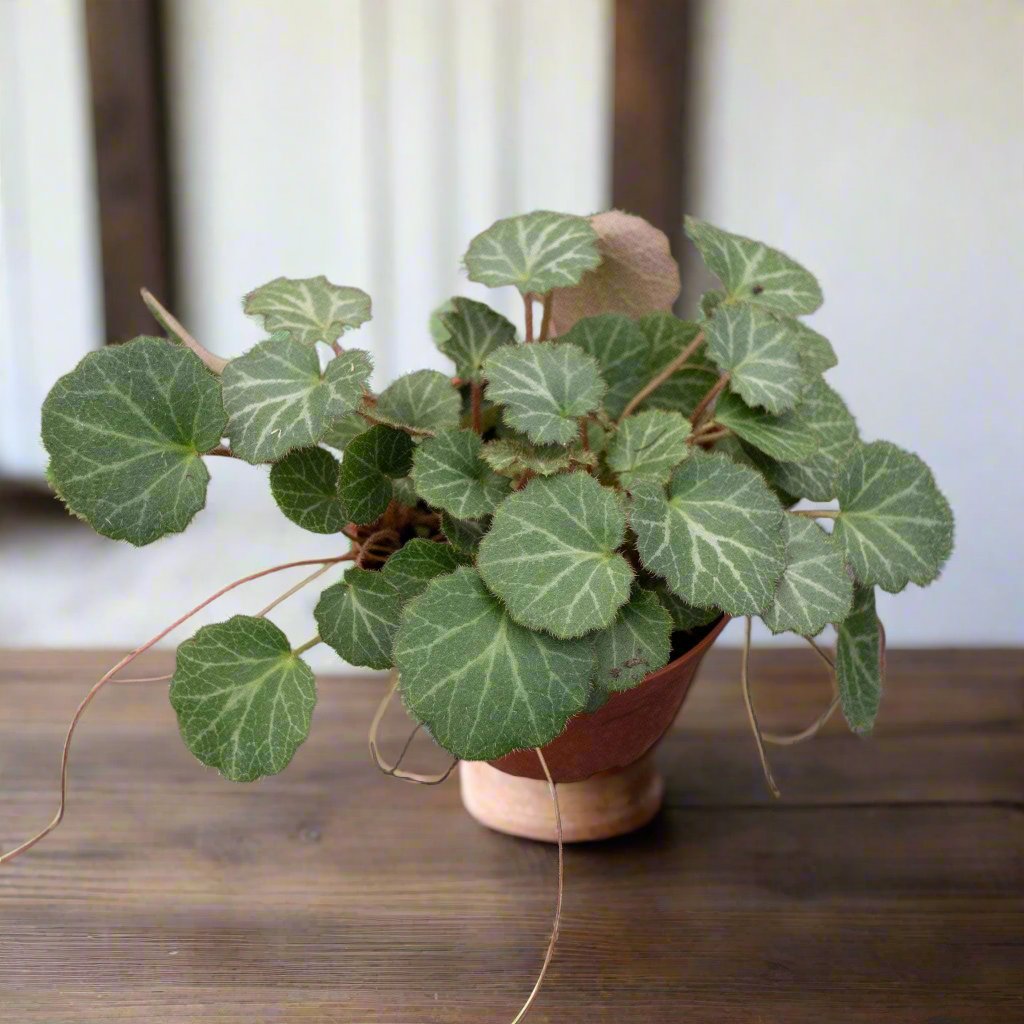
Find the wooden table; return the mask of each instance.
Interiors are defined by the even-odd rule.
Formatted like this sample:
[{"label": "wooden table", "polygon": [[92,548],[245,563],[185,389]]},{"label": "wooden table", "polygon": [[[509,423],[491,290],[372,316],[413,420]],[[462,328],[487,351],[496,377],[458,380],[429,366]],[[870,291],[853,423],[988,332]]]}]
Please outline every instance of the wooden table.
[{"label": "wooden table", "polygon": [[[555,886],[555,849],[488,833],[463,814],[455,782],[430,790],[380,776],[368,762],[365,737],[383,679],[323,680],[312,736],[283,775],[254,786],[231,785],[197,764],[181,746],[163,685],[110,686],[85,717],[72,759],[72,801],[66,822],[50,839],[0,872],[0,1021],[7,1022],[439,1022],[508,1022],[533,984],[547,939]],[[945,1024],[1024,1021],[1024,769],[1022,659],[1020,651],[893,652],[884,711],[875,739],[857,739],[835,722],[814,742],[771,752],[783,799],[773,805],[765,792],[738,691],[736,652],[715,651],[659,757],[668,780],[667,808],[652,826],[627,839],[567,850],[565,914],[557,955],[530,1022]],[[52,814],[59,743],[74,703],[112,659],[96,654],[7,653],[0,678],[0,848],[10,848]],[[799,728],[827,701],[827,685],[811,652],[785,651],[755,656],[756,693],[765,729]],[[411,754],[418,766],[435,766],[441,760],[423,739]],[[385,731],[392,750],[408,728],[396,712]],[[160,654],[146,664],[159,672],[171,659]]]}]

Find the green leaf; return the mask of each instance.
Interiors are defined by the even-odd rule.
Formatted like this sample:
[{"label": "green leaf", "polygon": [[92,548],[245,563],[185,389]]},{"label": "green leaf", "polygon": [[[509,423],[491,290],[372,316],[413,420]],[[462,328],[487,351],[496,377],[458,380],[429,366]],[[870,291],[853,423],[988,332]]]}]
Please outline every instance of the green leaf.
[{"label": "green leaf", "polygon": [[275,461],[291,450],[317,443],[336,420],[358,406],[372,367],[369,356],[360,350],[349,350],[330,360],[322,376],[317,350],[282,333],[256,345],[251,351],[227,364],[222,375],[224,404],[228,417],[226,430],[233,452],[250,463]]},{"label": "green leaf", "polygon": [[611,625],[595,634],[595,683],[608,691],[617,692],[627,690],[643,682],[649,674],[669,663],[673,620],[654,593],[636,587],[628,603],[619,609]]},{"label": "green leaf", "polygon": [[482,443],[478,434],[471,430],[447,430],[425,440],[417,447],[413,460],[412,476],[417,492],[429,505],[446,510],[458,518],[476,518],[490,513],[510,489],[510,481],[495,474],[480,457]]},{"label": "green leaf", "polygon": [[670,590],[665,582],[661,580],[655,588],[655,592],[672,619],[673,629],[680,632],[690,632],[715,621],[721,614],[720,610],[716,608],[705,609],[692,606],[676,595]]},{"label": "green leaf", "polygon": [[791,318],[781,318],[794,332],[800,359],[809,380],[819,376],[838,364],[838,359],[830,342],[822,335],[798,320]]},{"label": "green leaf", "polygon": [[556,287],[565,287],[577,284],[586,272],[597,267],[601,262],[595,231],[586,218],[547,211],[536,212],[500,220],[472,240],[464,259],[470,280],[490,286],[514,285],[524,294],[544,294]]},{"label": "green leaf", "polygon": [[393,480],[407,475],[412,467],[413,443],[406,432],[383,425],[375,425],[351,441],[346,448],[339,475],[338,491],[349,520],[358,523],[371,523],[384,513],[394,494]]},{"label": "green leaf", "polygon": [[851,729],[861,733],[871,731],[879,708],[884,679],[885,659],[884,633],[876,613],[873,587],[858,587],[855,591],[852,611],[838,627],[836,654],[836,674],[843,713]]},{"label": "green leaf", "polygon": [[559,640],[516,624],[473,569],[464,567],[431,582],[424,593],[407,604],[394,649],[403,701],[414,717],[426,725],[434,739],[454,756],[467,760],[491,760],[516,749],[540,747],[557,737],[571,716],[582,709],[587,700],[593,657],[589,642]]},{"label": "green leaf", "polygon": [[673,592],[694,606],[720,608],[732,615],[758,614],[772,599],[776,583],[784,568],[781,506],[759,473],[732,462],[724,455],[695,452],[673,473],[667,499],[663,487],[648,484],[636,489],[630,521],[637,536],[637,548],[645,567],[665,578]]},{"label": "green leaf", "polygon": [[459,424],[461,417],[461,400],[458,392],[444,374],[434,370],[419,370],[399,377],[380,394],[373,412],[376,417],[395,425],[431,432]]},{"label": "green leaf", "polygon": [[603,487],[589,475],[578,473],[532,480],[523,490],[512,494],[496,508],[491,529],[480,545],[477,565],[488,587],[504,601],[514,619],[525,627],[546,630],[561,638],[575,637],[610,624],[618,608],[628,599],[633,572],[623,556],[615,551],[624,540],[625,518],[614,491]]},{"label": "green leaf", "polygon": [[813,456],[822,440],[807,421],[803,419],[799,409],[778,415],[752,408],[728,389],[721,395],[715,408],[714,419],[721,425],[727,427],[740,438],[779,461],[795,461]]},{"label": "green leaf", "polygon": [[538,443],[570,443],[578,434],[577,419],[599,408],[605,388],[596,359],[573,344],[558,342],[544,342],[502,349],[490,356],[485,365],[489,400],[506,406],[506,422]]},{"label": "green leaf", "polygon": [[330,344],[337,340],[346,329],[357,327],[371,318],[371,298],[358,288],[335,285],[322,276],[306,279],[277,278],[249,293],[244,300],[244,311],[261,322],[269,334],[284,330],[297,342],[312,345],[319,341]]},{"label": "green leaf", "polygon": [[409,541],[387,559],[382,571],[384,577],[398,592],[403,602],[417,596],[424,591],[431,580],[440,575],[446,575],[468,562],[468,558],[450,545],[417,538]]},{"label": "green leaf", "polygon": [[773,601],[761,615],[773,633],[792,631],[805,636],[816,636],[827,624],[841,622],[850,610],[853,594],[853,583],[847,571],[842,553],[832,538],[819,526],[809,519],[789,513],[784,516],[785,568],[777,584]]},{"label": "green leaf", "polygon": [[401,617],[402,599],[398,591],[380,571],[350,568],[342,581],[323,591],[314,612],[321,639],[350,664],[384,670],[392,666],[394,639]]},{"label": "green leaf", "polygon": [[797,412],[821,440],[814,454],[797,462],[777,463],[759,456],[758,465],[773,484],[792,494],[818,501],[829,501],[836,497],[839,469],[856,446],[859,436],[856,422],[840,396],[820,378],[813,382],[804,394]]},{"label": "green leaf", "polygon": [[441,517],[441,528],[444,535],[452,546],[460,553],[470,556],[475,556],[481,541],[489,527],[489,520],[461,520],[442,510]]},{"label": "green leaf", "polygon": [[795,408],[809,382],[800,358],[800,349],[793,332],[785,322],[763,310],[743,305],[722,307],[713,319],[706,323],[708,353],[721,369],[730,373],[732,389],[750,405],[765,407],[769,412],[780,413]]},{"label": "green leaf", "polygon": [[57,380],[42,407],[42,438],[49,456],[48,479],[70,511],[85,520],[100,534],[141,546],[169,533],[181,532],[204,505],[209,475],[199,455],[219,445],[225,421],[218,382],[192,352],[162,339],[142,337],[123,345],[111,346],[86,356],[74,370]]},{"label": "green leaf", "polygon": [[446,331],[446,337],[437,341],[437,347],[455,363],[457,375],[463,381],[481,381],[483,362],[491,353],[505,346],[516,344],[516,328],[511,322],[485,304],[463,297],[457,297],[451,300],[454,311],[440,314],[440,320]]},{"label": "green leaf", "polygon": [[515,438],[503,438],[484,443],[480,455],[494,471],[504,476],[515,478],[528,471],[538,476],[549,476],[568,468],[574,460],[586,462],[591,461],[589,454],[580,449],[573,449],[558,445],[535,446]]},{"label": "green leaf", "polygon": [[316,698],[315,678],[309,666],[292,652],[288,639],[278,627],[265,618],[238,615],[222,623],[205,626],[178,647],[170,697],[185,744],[201,762],[215,768],[231,781],[249,781],[284,770],[307,735]]},{"label": "green leaf", "polygon": [[622,486],[629,490],[641,482],[665,483],[671,475],[672,469],[686,458],[691,449],[687,441],[691,433],[691,426],[688,419],[680,413],[660,410],[650,410],[626,418],[610,442],[607,454],[607,465],[617,473]]},{"label": "green leaf", "polygon": [[419,501],[411,476],[404,476],[392,480],[393,500],[408,508],[416,508]]},{"label": "green leaf", "polygon": [[628,403],[654,373],[648,371],[650,344],[637,323],[626,316],[618,314],[604,314],[579,320],[559,341],[575,344],[596,359],[601,376],[609,385],[604,398],[604,408],[612,418],[619,418]]},{"label": "green leaf", "polygon": [[699,302],[699,308],[703,318],[708,319],[712,317],[717,309],[726,298],[725,292],[718,290],[709,290],[701,295]]},{"label": "green leaf", "polygon": [[314,533],[329,534],[339,532],[349,520],[339,494],[340,464],[330,453],[321,448],[307,448],[294,451],[271,467],[270,478],[271,492],[278,506],[286,517],[304,529]]},{"label": "green leaf", "polygon": [[339,451],[343,451],[351,440],[360,434],[366,431],[368,424],[367,420],[357,412],[351,412],[340,417],[331,424],[322,438],[320,442]]},{"label": "green leaf", "polygon": [[[718,370],[707,357],[703,347],[688,360],[686,365],[677,371],[644,401],[642,408],[670,409],[689,416],[703,396],[718,379]],[[641,386],[671,362],[679,353],[695,339],[701,328],[694,322],[682,320],[668,313],[655,313],[642,318],[639,324],[650,346]]]},{"label": "green leaf", "polygon": [[840,509],[833,535],[845,551],[859,581],[865,585],[876,584],[890,592],[899,592],[910,582],[925,586],[936,578],[951,553],[953,544],[953,516],[948,501],[939,490],[928,467],[919,457],[888,442],[879,441],[859,446],[841,468],[837,488]]},{"label": "green leaf", "polygon": [[438,347],[449,338],[450,334],[442,319],[444,315],[453,312],[455,308],[453,300],[449,299],[433,310],[428,318],[428,327],[432,338]]},{"label": "green leaf", "polygon": [[823,303],[822,292],[815,278],[801,265],[784,254],[761,243],[739,235],[733,234],[691,217],[685,219],[686,234],[694,242],[708,268],[720,278],[727,291],[727,300],[751,303],[793,315],[812,313]]}]

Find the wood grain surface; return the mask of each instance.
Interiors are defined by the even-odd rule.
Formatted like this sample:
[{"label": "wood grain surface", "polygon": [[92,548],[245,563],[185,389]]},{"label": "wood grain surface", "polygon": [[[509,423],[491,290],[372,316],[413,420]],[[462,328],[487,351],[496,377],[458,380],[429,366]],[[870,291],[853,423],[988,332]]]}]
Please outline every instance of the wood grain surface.
[{"label": "wood grain surface", "polygon": [[[0,872],[0,1021],[7,1022],[362,1022],[412,1024],[510,1021],[533,983],[549,932],[556,868],[554,848],[488,833],[461,811],[455,782],[433,789],[409,786],[375,773],[366,754],[366,732],[384,679],[322,679],[312,735],[283,775],[248,787],[229,784],[191,759],[178,738],[164,685],[109,686],[85,717],[72,758],[71,804],[66,822],[50,839]],[[836,722],[810,744],[770,752],[784,798],[774,805],[765,793],[738,692],[736,652],[713,651],[658,759],[668,781],[667,807],[651,826],[629,838],[566,850],[566,909],[556,958],[530,1021],[537,1022],[958,1024],[1024,1020],[1024,657],[1015,651],[893,652],[881,724],[872,740],[853,738]],[[0,849],[8,848],[47,821],[53,809],[59,746],[67,719],[84,690],[114,659],[101,653],[0,653]],[[753,679],[765,729],[800,728],[827,702],[828,687],[811,652],[776,651],[755,656]],[[422,738],[411,756],[426,771],[444,761]],[[397,710],[383,733],[392,750],[409,728]],[[167,669],[168,654],[150,657],[144,672]]]}]

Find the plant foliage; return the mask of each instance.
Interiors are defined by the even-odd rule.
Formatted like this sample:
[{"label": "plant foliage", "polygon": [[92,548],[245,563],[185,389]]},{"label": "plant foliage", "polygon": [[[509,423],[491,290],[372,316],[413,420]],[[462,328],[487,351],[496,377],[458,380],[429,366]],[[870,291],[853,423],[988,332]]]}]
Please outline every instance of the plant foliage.
[{"label": "plant foliage", "polygon": [[[426,368],[400,377],[378,394],[369,391],[370,356],[340,343],[371,314],[368,295],[322,278],[277,279],[250,292],[243,304],[270,336],[217,373],[173,337],[140,339],[95,353],[55,384],[42,409],[51,484],[69,509],[107,536],[142,545],[183,529],[205,502],[208,453],[270,464],[269,487],[284,517],[305,530],[351,542],[355,567],[323,590],[315,609],[318,638],[354,666],[396,670],[405,707],[454,756],[485,759],[550,742],[574,714],[594,709],[643,680],[725,615],[760,616],[771,630],[813,638],[829,625],[837,626],[836,676],[843,713],[854,731],[871,728],[883,688],[884,635],[874,607],[875,587],[893,592],[934,581],[952,551],[953,513],[922,460],[885,441],[863,442],[848,407],[823,377],[837,362],[831,342],[798,318],[817,309],[823,298],[814,277],[786,254],[691,218],[685,229],[721,285],[703,296],[692,321],[613,290],[638,287],[638,268],[609,261],[588,218],[541,211],[500,221],[473,239],[464,260],[471,281],[517,288],[530,310],[524,342],[513,323],[481,302],[458,296],[438,307],[429,328],[452,374]],[[306,735],[315,698],[312,674],[278,628],[264,618],[240,616],[202,629],[180,646],[171,695],[185,741],[199,759],[240,781],[281,770]],[[611,292],[591,309],[621,309],[567,322],[567,311],[604,289]],[[533,303],[544,303],[539,334],[533,337]]]}]

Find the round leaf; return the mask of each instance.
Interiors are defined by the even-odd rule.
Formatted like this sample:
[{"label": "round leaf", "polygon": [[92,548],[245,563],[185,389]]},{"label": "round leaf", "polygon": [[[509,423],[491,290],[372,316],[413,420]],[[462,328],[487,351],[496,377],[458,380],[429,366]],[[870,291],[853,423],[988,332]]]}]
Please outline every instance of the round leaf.
[{"label": "round leaf", "polygon": [[451,300],[452,311],[439,312],[439,320],[444,329],[444,335],[437,339],[437,347],[455,363],[457,375],[462,381],[481,381],[483,362],[493,351],[516,342],[516,328],[511,322],[485,304],[463,297],[456,297]]},{"label": "round leaf", "polygon": [[510,489],[510,481],[493,473],[480,457],[482,444],[480,436],[471,430],[447,430],[425,440],[417,447],[413,460],[412,476],[417,492],[429,505],[446,510],[458,518],[476,518],[490,513]]},{"label": "round leaf", "polygon": [[380,572],[350,567],[342,581],[323,591],[314,612],[321,638],[350,664],[377,669],[391,668],[394,638],[400,619],[402,600],[397,590]]},{"label": "round leaf", "polygon": [[441,528],[444,535],[457,551],[468,556],[475,556],[481,541],[489,526],[489,520],[462,520],[443,510],[441,516]]},{"label": "round leaf", "polygon": [[182,532],[205,502],[209,474],[199,455],[219,445],[226,422],[218,382],[191,351],[158,338],[139,338],[124,345],[111,346],[86,356],[72,372],[60,378],[48,394],[42,409],[42,439],[50,458],[47,477],[67,508],[105,536],[143,546],[168,533]]},{"label": "round leaf", "polygon": [[479,546],[478,568],[489,588],[503,600],[515,621],[534,629],[542,629],[562,638],[576,637],[610,624],[617,610],[628,598],[633,572],[623,556],[615,552],[624,539],[625,519],[614,492],[582,472],[549,478],[538,478],[505,500],[495,512],[492,527]]},{"label": "round leaf", "polygon": [[714,417],[718,424],[727,427],[741,439],[779,461],[795,461],[808,458],[815,453],[821,442],[819,435],[801,415],[799,410],[778,415],[752,408],[728,389],[720,398],[715,408]]},{"label": "round leaf", "polygon": [[688,440],[692,430],[689,420],[680,413],[660,410],[649,410],[627,418],[621,425],[608,446],[607,465],[617,473],[622,486],[630,490],[643,481],[663,483],[669,479],[672,469],[686,458],[690,451]]},{"label": "round leaf", "polygon": [[306,448],[294,451],[272,467],[270,473],[271,492],[278,506],[287,517],[301,527],[314,533],[329,534],[340,531],[349,520],[338,491],[340,466],[333,456],[322,448]]},{"label": "round leaf", "polygon": [[502,438],[484,443],[480,455],[494,471],[504,476],[515,478],[528,471],[538,476],[548,476],[569,468],[573,461],[590,462],[594,457],[580,448],[575,450],[558,445],[534,446],[515,438]]},{"label": "round leaf", "polygon": [[393,480],[408,475],[412,465],[413,442],[405,432],[382,425],[375,425],[351,441],[346,448],[339,475],[338,491],[349,520],[358,523],[371,523],[384,513],[394,494]]},{"label": "round leaf", "polygon": [[674,593],[696,607],[718,607],[732,615],[758,614],[772,599],[776,583],[784,567],[781,505],[757,471],[732,462],[724,455],[695,452],[673,473],[667,497],[662,487],[645,483],[635,492],[631,518],[641,560],[649,570],[664,577]]},{"label": "round leaf", "polygon": [[229,362],[222,375],[225,408],[228,416],[226,432],[235,454],[251,463],[276,461],[291,450],[316,444],[336,420],[358,406],[372,368],[369,356],[361,350],[348,350],[331,360],[321,375],[318,352],[314,348],[282,333],[257,345],[246,354]]},{"label": "round leaf", "polygon": [[805,636],[816,636],[827,624],[841,622],[849,612],[853,595],[853,586],[841,552],[834,540],[819,526],[809,519],[787,513],[784,518],[785,554],[785,568],[778,582],[773,600],[761,616],[773,633],[792,631]]},{"label": "round leaf", "polygon": [[814,277],[797,262],[779,251],[751,239],[725,231],[692,217],[685,219],[685,232],[698,248],[707,267],[721,279],[731,300],[755,304],[793,315],[811,313],[820,307],[823,299],[820,287]]},{"label": "round leaf", "polygon": [[464,259],[469,279],[490,286],[514,285],[524,294],[544,294],[554,288],[576,285],[585,272],[596,268],[601,262],[595,231],[586,218],[547,211],[536,212],[500,220],[472,240]]},{"label": "round leaf", "polygon": [[598,409],[605,389],[596,359],[574,345],[558,342],[545,342],[501,349],[486,361],[485,372],[489,382],[487,394],[490,401],[506,406],[505,420],[513,427],[525,433],[536,443],[570,443],[578,434],[578,418]]},{"label": "round leaf", "polygon": [[642,683],[649,674],[669,662],[673,619],[653,592],[635,588],[629,602],[620,609],[609,627],[594,634],[595,668],[594,680],[597,686],[612,692],[624,691]]},{"label": "round leaf", "polygon": [[948,502],[936,485],[930,470],[920,458],[888,442],[861,444],[844,465],[839,476],[837,487],[840,509],[833,535],[842,547],[861,583],[878,585],[888,592],[899,592],[911,581],[923,587],[935,579],[952,551],[953,539],[953,515]]},{"label": "round leaf", "polygon": [[468,557],[461,554],[451,545],[415,538],[405,544],[387,560],[382,570],[383,576],[398,592],[403,602],[417,596],[424,591],[431,580],[438,576],[451,573],[459,566],[467,563]]},{"label": "round leaf", "polygon": [[269,333],[285,331],[296,341],[310,346],[319,341],[329,344],[337,340],[345,329],[359,326],[371,318],[371,298],[358,288],[335,285],[322,276],[306,279],[278,278],[256,289],[244,298],[244,311],[260,321]]},{"label": "round leaf", "polygon": [[851,729],[857,732],[869,732],[873,726],[879,708],[884,678],[884,634],[875,609],[874,589],[870,587],[857,587],[851,612],[837,628],[836,675],[843,713]]},{"label": "round leaf", "polygon": [[793,332],[784,321],[763,310],[744,305],[721,307],[705,326],[708,353],[721,369],[730,373],[732,389],[749,405],[762,406],[772,413],[781,413],[796,407],[808,383],[808,377],[801,361],[799,344]]},{"label": "round leaf", "polygon": [[611,417],[618,418],[630,400],[654,374],[648,371],[650,344],[637,323],[626,316],[613,314],[605,314],[579,320],[572,329],[559,337],[560,341],[574,344],[595,358],[602,377],[609,385],[604,398],[604,408]]},{"label": "round leaf", "polygon": [[193,754],[203,763],[214,767],[232,781],[248,781],[279,772],[288,765],[297,747],[307,738],[316,697],[315,678],[309,667],[293,653],[285,633],[267,619],[238,615],[223,623],[205,626],[178,647],[169,700],[177,715],[182,737]]},{"label": "round leaf", "polygon": [[453,755],[466,760],[494,759],[516,749],[540,747],[554,739],[586,702],[592,667],[592,648],[588,642],[559,640],[516,624],[471,568],[463,567],[430,583],[425,592],[407,605],[394,647],[402,697],[412,715],[427,726],[435,740]]},{"label": "round leaf", "polygon": [[379,395],[373,415],[393,424],[431,432],[448,427],[458,425],[461,417],[461,400],[458,392],[444,374],[434,370],[420,370],[401,376]]}]

